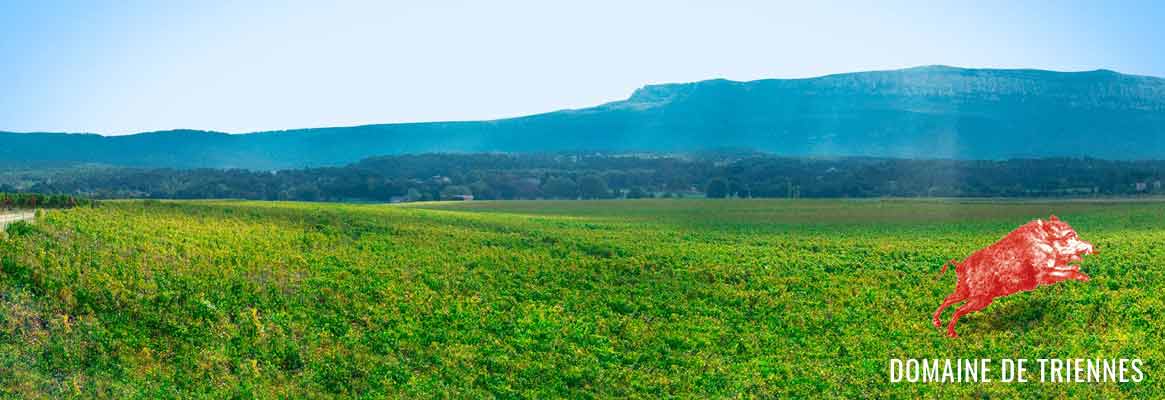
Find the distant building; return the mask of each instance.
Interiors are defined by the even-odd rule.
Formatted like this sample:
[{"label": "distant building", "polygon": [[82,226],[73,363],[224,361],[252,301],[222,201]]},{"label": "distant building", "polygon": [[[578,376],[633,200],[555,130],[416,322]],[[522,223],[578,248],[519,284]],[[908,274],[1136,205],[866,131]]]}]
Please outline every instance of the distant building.
[{"label": "distant building", "polygon": [[1145,191],[1147,188],[1147,183],[1145,182],[1136,182],[1135,185],[1136,191],[1141,192]]},{"label": "distant building", "polygon": [[459,201],[470,201],[474,200],[474,196],[472,195],[454,195],[448,197],[448,200]]}]

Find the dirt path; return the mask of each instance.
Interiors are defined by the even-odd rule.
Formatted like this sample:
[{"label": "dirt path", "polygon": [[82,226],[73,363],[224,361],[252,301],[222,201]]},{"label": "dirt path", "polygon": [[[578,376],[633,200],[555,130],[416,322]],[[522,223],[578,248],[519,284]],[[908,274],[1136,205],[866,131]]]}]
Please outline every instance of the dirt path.
[{"label": "dirt path", "polygon": [[4,212],[0,210],[0,233],[8,224],[19,221],[32,220],[35,216],[35,212],[31,211]]}]

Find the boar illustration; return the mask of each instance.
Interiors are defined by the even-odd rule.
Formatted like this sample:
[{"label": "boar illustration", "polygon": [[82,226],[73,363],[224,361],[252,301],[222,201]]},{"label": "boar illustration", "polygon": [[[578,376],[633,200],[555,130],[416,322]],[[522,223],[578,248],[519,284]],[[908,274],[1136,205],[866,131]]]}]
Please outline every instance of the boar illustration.
[{"label": "boar illustration", "polygon": [[1048,285],[1067,280],[1089,281],[1089,277],[1080,271],[1078,265],[1071,264],[1082,260],[1081,256],[1096,253],[1091,243],[1080,240],[1072,227],[1052,214],[1048,221],[1036,220],[1019,227],[994,244],[973,253],[960,263],[953,259],[944,264],[939,274],[940,278],[951,264],[956,266],[957,283],[954,292],[947,297],[933,314],[933,323],[936,328],[942,328],[941,315],[944,309],[962,301],[968,301],[956,309],[947,327],[947,336],[958,337],[955,328],[958,319],[964,315],[985,308],[996,298],[1022,291],[1030,291],[1041,285]]}]

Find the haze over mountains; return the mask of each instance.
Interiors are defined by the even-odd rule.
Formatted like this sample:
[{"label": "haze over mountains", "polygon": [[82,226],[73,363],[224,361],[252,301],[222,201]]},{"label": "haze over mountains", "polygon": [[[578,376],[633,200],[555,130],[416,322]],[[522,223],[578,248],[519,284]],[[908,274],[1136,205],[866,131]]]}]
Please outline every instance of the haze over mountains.
[{"label": "haze over mountains", "polygon": [[0,132],[0,167],[33,167],[91,163],[141,167],[281,169],[347,164],[370,156],[424,152],[695,151],[719,148],[745,148],[786,156],[829,157],[856,156],[912,158],[997,159],[1021,157],[1087,157],[1122,160],[1165,159],[1165,79],[1121,74],[1105,70],[1072,73],[1033,70],[965,69],[937,65],[899,70],[850,73],[803,79],[774,79],[743,82],[720,80],[645,86],[626,99],[589,108],[489,121],[415,123],[293,130],[234,135],[212,132],[181,130],[108,137],[90,134]]}]

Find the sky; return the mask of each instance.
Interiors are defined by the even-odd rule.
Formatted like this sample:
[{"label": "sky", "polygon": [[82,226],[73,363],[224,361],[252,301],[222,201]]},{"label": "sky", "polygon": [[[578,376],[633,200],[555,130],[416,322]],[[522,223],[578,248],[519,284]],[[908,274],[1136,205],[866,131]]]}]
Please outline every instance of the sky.
[{"label": "sky", "polygon": [[938,64],[968,67],[1035,68],[1067,71],[1106,69],[1141,75],[1165,76],[1165,6],[1159,2],[1033,1],[846,1],[505,1],[244,1],[0,1],[0,131],[88,132],[114,135],[182,128],[240,133],[271,130],[400,122],[494,119],[589,106],[625,98],[642,85],[722,78],[741,80],[807,77],[836,73]]}]

